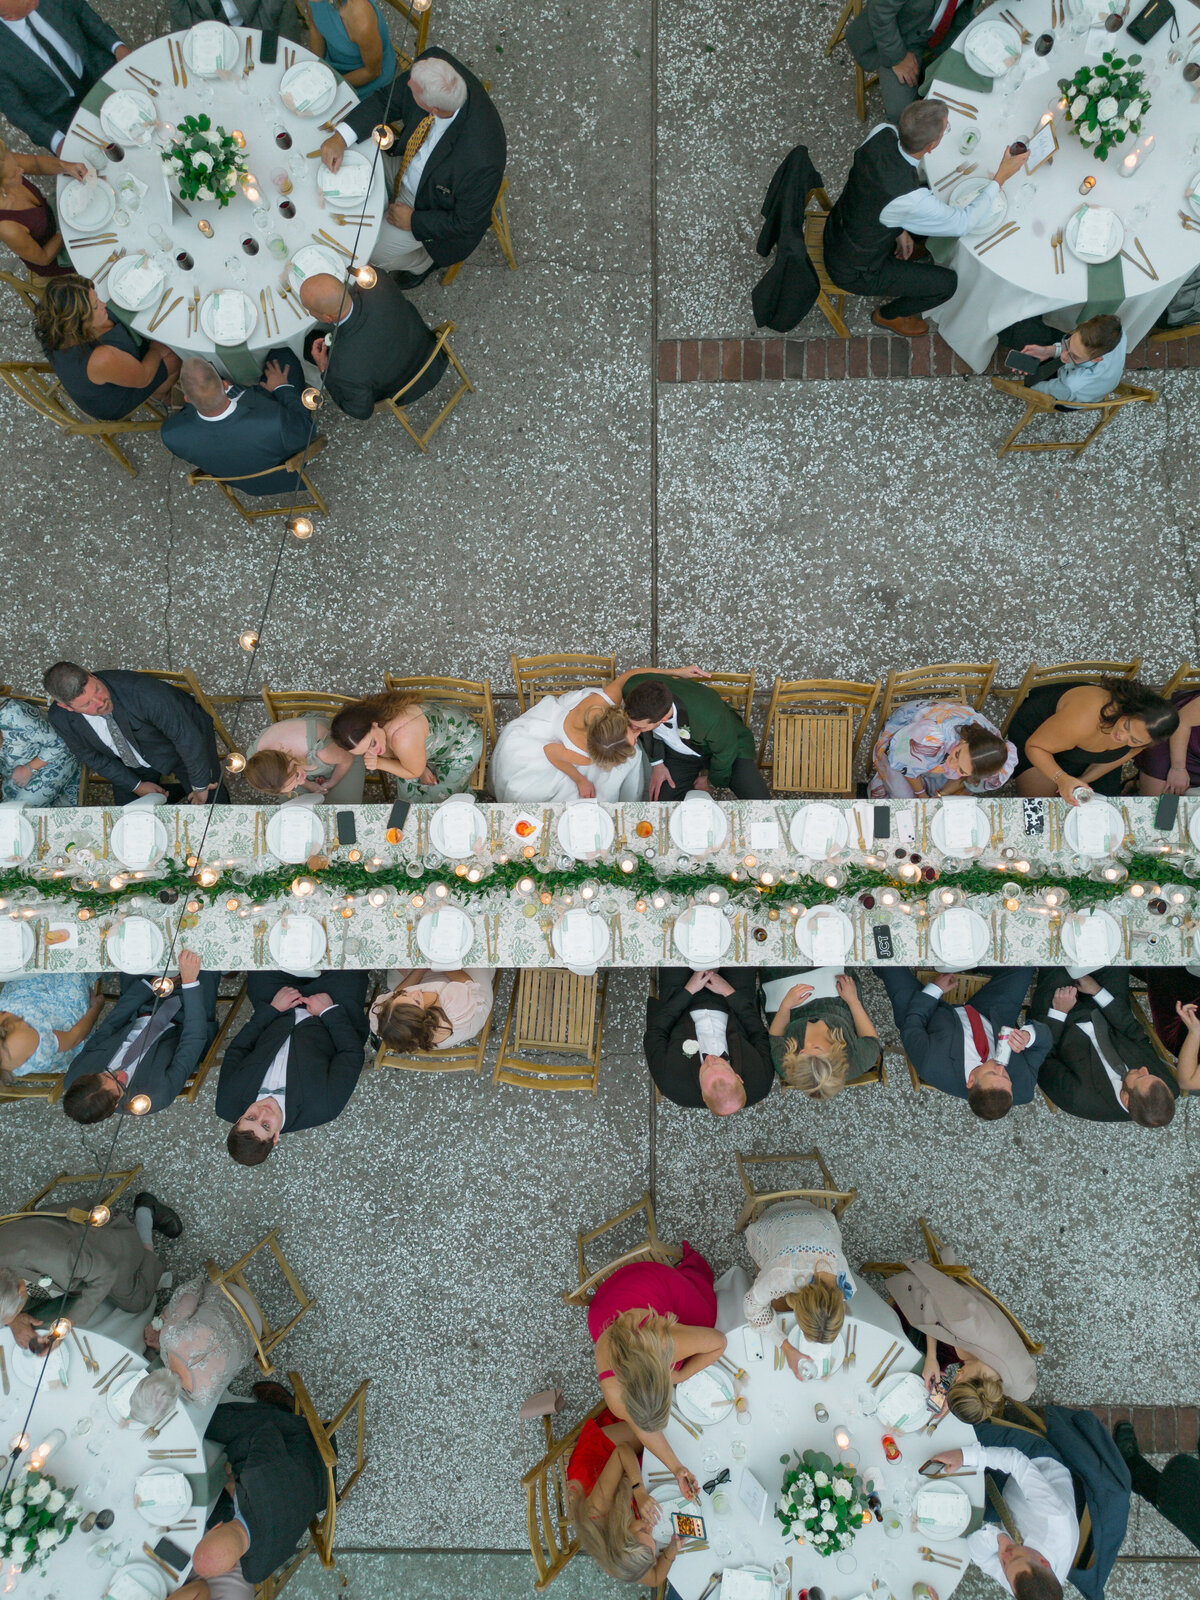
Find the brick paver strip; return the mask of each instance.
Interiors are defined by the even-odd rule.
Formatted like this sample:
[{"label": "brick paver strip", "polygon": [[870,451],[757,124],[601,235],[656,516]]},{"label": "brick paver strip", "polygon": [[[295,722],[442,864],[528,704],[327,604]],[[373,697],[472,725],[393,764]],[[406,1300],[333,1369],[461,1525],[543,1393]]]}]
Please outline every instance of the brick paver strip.
[{"label": "brick paver strip", "polygon": [[[746,382],[788,380],[833,380],[846,378],[946,377],[971,375],[968,365],[935,333],[911,341],[876,333],[843,340],[839,338],[714,340],[663,340],[657,346],[659,383]],[[1164,343],[1139,342],[1128,354],[1126,371],[1149,372],[1188,367],[1200,369],[1200,335]],[[995,356],[986,371],[990,374],[1003,370]]]},{"label": "brick paver strip", "polygon": [[1196,1451],[1200,1429],[1200,1409],[1193,1405],[1178,1406],[1094,1406],[1089,1408],[1109,1432],[1118,1421],[1131,1421],[1141,1449],[1147,1453],[1170,1454]]}]

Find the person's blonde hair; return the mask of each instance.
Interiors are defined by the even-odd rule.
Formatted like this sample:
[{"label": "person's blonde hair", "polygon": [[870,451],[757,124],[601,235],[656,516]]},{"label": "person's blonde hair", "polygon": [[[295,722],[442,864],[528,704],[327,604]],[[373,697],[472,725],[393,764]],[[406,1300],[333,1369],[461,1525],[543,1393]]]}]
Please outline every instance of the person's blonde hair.
[{"label": "person's blonde hair", "polygon": [[670,1330],[678,1321],[674,1315],[663,1317],[652,1313],[643,1320],[640,1311],[628,1311],[618,1316],[608,1329],[611,1369],[621,1387],[629,1420],[635,1428],[647,1433],[660,1431],[668,1423],[673,1392],[672,1373],[674,1346]]},{"label": "person's blonde hair", "polygon": [[92,342],[94,337],[91,328],[93,312],[90,296],[91,281],[76,273],[68,273],[50,278],[34,316],[36,335],[47,353]]},{"label": "person's blonde hair", "polygon": [[848,1044],[841,1028],[829,1028],[830,1045],[827,1055],[819,1055],[802,1050],[796,1039],[787,1038],[782,1059],[782,1076],[786,1084],[817,1100],[831,1099],[845,1086],[850,1066]]},{"label": "person's blonde hair", "polygon": [[841,1288],[836,1284],[831,1285],[814,1279],[798,1291],[788,1295],[785,1300],[795,1316],[800,1331],[812,1344],[831,1344],[842,1329],[845,1315],[845,1300]]},{"label": "person's blonde hair", "polygon": [[633,1531],[634,1515],[624,1476],[606,1514],[594,1515],[589,1510],[580,1485],[572,1483],[568,1495],[568,1514],[579,1549],[589,1556],[609,1575],[621,1582],[636,1582],[643,1578],[656,1561],[656,1554],[639,1541]]},{"label": "person's blonde hair", "polygon": [[307,769],[305,763],[298,758],[276,749],[263,749],[248,757],[243,773],[247,782],[258,792],[276,795],[285,793],[285,786],[297,773],[304,774]]},{"label": "person's blonde hair", "polygon": [[629,717],[623,706],[611,706],[593,713],[586,721],[585,744],[590,761],[602,770],[613,769],[628,760],[633,747],[628,742]]},{"label": "person's blonde hair", "polygon": [[981,1374],[970,1379],[956,1381],[949,1387],[946,1398],[950,1411],[959,1419],[972,1426],[986,1422],[1003,1410],[1005,1397],[1001,1381],[994,1376]]}]

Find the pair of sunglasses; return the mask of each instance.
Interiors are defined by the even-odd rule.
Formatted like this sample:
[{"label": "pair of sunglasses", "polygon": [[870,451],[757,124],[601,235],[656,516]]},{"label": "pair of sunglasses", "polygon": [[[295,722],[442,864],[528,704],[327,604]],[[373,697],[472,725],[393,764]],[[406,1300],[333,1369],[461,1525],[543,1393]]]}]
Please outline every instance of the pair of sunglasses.
[{"label": "pair of sunglasses", "polygon": [[706,1494],[711,1495],[719,1485],[730,1482],[731,1475],[730,1470],[727,1468],[721,1471],[717,1476],[702,1485],[703,1490]]}]

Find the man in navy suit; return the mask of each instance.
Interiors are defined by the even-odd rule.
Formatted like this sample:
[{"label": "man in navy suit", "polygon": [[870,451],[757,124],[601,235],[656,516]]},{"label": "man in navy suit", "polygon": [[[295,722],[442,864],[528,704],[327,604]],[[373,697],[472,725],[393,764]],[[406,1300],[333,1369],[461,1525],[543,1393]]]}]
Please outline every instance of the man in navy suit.
[{"label": "man in navy suit", "polygon": [[67,129],[87,92],[107,70],[130,53],[129,48],[84,0],[0,0],[0,110],[35,142],[58,154]]},{"label": "man in navy suit", "polygon": [[303,487],[296,472],[268,472],[302,450],[310,438],[312,416],[300,401],[304,374],[295,356],[286,347],[268,351],[263,379],[257,387],[241,389],[224,378],[203,358],[186,358],[181,367],[181,383],[188,405],[165,420],[160,431],[163,443],[175,455],[206,472],[227,479],[263,472],[268,475],[237,486],[250,496],[287,493]]}]

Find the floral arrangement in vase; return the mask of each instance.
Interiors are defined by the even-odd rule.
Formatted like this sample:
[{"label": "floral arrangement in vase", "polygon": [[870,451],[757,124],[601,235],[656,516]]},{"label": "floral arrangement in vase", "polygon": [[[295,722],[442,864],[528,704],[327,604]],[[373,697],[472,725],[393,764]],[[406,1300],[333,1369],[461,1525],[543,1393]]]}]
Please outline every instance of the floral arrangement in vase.
[{"label": "floral arrangement in vase", "polygon": [[187,116],[179,122],[174,141],[161,153],[164,165],[177,186],[182,199],[202,202],[215,200],[222,207],[227,206],[237,189],[240,177],[248,170],[246,152],[222,127],[213,126],[208,116],[203,114],[197,117]]},{"label": "floral arrangement in vase", "polygon": [[1113,147],[1139,132],[1143,117],[1150,107],[1142,71],[1134,70],[1142,58],[1137,53],[1122,59],[1112,51],[1105,51],[1098,64],[1081,66],[1072,77],[1059,80],[1059,87],[1066,102],[1065,115],[1082,144],[1104,162]]},{"label": "floral arrangement in vase", "polygon": [[[825,1453],[805,1449],[785,1473],[775,1514],[787,1533],[807,1541],[819,1555],[832,1555],[847,1550],[870,1515],[863,1493],[862,1479],[848,1463],[836,1463]],[[780,1461],[787,1466],[793,1456],[783,1456]]]},{"label": "floral arrangement in vase", "polygon": [[39,1571],[46,1557],[69,1537],[82,1513],[82,1507],[71,1498],[71,1491],[60,1489],[51,1475],[31,1469],[25,1470],[18,1466],[0,1496],[0,1559],[12,1560],[14,1572],[18,1573],[36,1565]]}]

